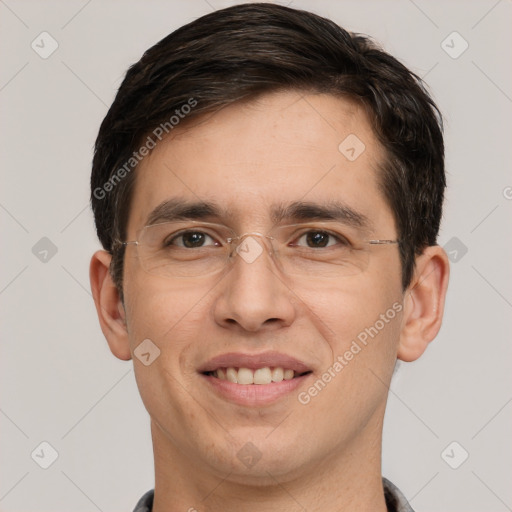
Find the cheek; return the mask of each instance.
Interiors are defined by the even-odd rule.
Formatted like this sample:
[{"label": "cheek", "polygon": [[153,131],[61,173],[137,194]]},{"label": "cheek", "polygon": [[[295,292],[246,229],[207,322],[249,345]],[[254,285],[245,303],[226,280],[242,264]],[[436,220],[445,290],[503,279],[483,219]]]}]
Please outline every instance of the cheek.
[{"label": "cheek", "polygon": [[[396,283],[397,277],[391,274],[385,275],[378,280],[372,275],[352,277],[340,279],[338,283],[318,283],[314,286],[297,288],[294,291],[309,311],[309,318],[316,328],[330,345],[334,355],[338,355],[348,349],[352,341],[359,338],[363,340],[368,330],[375,334],[373,327],[376,323],[379,336],[388,340],[396,340],[399,332],[399,321],[396,321],[401,305],[402,298],[399,287]],[[384,314],[384,321],[380,318]]]},{"label": "cheek", "polygon": [[150,415],[161,425],[167,425],[166,430],[178,432],[182,425],[193,421],[193,412],[190,407],[190,398],[197,375],[192,363],[191,351],[197,350],[197,344],[206,338],[208,326],[206,319],[211,303],[209,288],[170,284],[168,280],[141,273],[140,275],[132,274],[131,279],[126,281],[125,296],[127,311],[127,323],[132,354],[143,340],[151,340],[159,352],[153,362],[146,366],[134,354],[134,369],[137,382],[143,402]]},{"label": "cheek", "polygon": [[[329,343],[332,354],[332,361],[326,365],[324,372],[300,398],[314,417],[330,417],[329,421],[334,425],[344,424],[359,427],[367,422],[375,411],[385,403],[387,392],[387,387],[396,359],[396,349],[399,337],[402,313],[402,305],[400,293],[393,293],[389,283],[383,282],[381,287],[376,285],[373,279],[363,280],[360,275],[356,286],[345,285],[317,291],[316,295],[312,294],[309,306],[326,327],[323,334]],[[333,426],[332,436],[337,436],[337,427]]]},{"label": "cheek", "polygon": [[[131,280],[126,282],[125,295],[127,314],[127,324],[131,351],[134,352],[143,340],[149,339],[160,350],[157,361],[161,372],[148,374],[151,379],[165,383],[165,387],[174,387],[178,378],[183,386],[187,386],[196,375],[196,369],[191,365],[194,360],[191,356],[198,344],[207,339],[208,333],[208,320],[211,310],[211,286],[191,286],[190,283],[179,286],[164,279],[144,273],[133,275]],[[146,381],[146,375],[141,367],[140,371]]]}]

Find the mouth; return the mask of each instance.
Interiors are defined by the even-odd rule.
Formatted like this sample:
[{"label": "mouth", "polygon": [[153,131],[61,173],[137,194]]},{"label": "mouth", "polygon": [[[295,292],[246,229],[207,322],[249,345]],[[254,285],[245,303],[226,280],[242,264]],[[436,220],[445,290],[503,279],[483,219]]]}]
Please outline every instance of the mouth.
[{"label": "mouth", "polygon": [[222,399],[240,405],[258,407],[269,405],[297,390],[313,373],[313,369],[303,362],[291,356],[275,352],[267,352],[259,354],[230,353],[217,356],[198,369],[199,373],[203,378],[210,392]]},{"label": "mouth", "polygon": [[254,369],[243,367],[220,367],[212,371],[203,372],[204,375],[235,384],[244,385],[268,385],[272,383],[279,383],[283,381],[288,381],[312,373],[311,371],[299,372],[289,368],[284,368],[279,366],[271,367],[265,366],[265,367]]}]

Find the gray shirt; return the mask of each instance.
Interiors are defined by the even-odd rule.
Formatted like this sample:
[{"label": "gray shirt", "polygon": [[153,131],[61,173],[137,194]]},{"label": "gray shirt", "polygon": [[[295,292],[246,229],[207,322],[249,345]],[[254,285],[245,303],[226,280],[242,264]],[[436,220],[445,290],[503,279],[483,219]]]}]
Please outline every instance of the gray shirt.
[{"label": "gray shirt", "polygon": [[[414,512],[406,499],[400,491],[395,485],[385,478],[383,478],[383,483],[386,503],[388,512]],[[137,504],[133,512],[151,512],[152,510],[154,494],[154,490],[151,490],[144,494]]]}]

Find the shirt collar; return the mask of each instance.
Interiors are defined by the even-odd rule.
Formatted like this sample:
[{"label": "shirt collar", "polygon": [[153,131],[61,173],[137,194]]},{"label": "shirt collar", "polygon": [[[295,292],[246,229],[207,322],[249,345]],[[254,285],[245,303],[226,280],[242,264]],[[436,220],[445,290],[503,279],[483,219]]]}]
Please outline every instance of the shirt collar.
[{"label": "shirt collar", "polygon": [[[406,499],[399,489],[391,482],[385,478],[382,478],[386,503],[388,512],[414,512]],[[133,512],[152,512],[153,501],[154,497],[154,490],[150,490],[141,497]]]}]

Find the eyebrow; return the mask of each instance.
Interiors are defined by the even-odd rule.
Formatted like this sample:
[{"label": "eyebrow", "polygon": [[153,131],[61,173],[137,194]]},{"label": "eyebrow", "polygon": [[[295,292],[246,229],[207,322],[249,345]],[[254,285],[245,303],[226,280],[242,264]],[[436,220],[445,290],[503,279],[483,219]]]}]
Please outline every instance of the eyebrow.
[{"label": "eyebrow", "polygon": [[315,220],[328,221],[335,221],[343,223],[349,226],[361,229],[368,230],[372,228],[373,224],[367,216],[344,203],[339,201],[329,201],[325,203],[316,203],[310,202],[298,201],[287,205],[276,205],[272,211],[272,220],[276,223],[284,221],[298,222]]},{"label": "eyebrow", "polygon": [[[344,203],[339,201],[330,201],[323,203],[296,201],[291,203],[274,205],[271,209],[271,220],[276,224],[285,222],[296,223],[316,220],[325,221],[337,221],[352,227],[367,230],[373,229],[373,224],[367,216]],[[146,225],[181,220],[192,220],[215,221],[234,217],[236,215],[231,210],[221,207],[213,202],[203,201],[192,202],[178,198],[172,198],[164,201],[151,211],[147,218]]]},{"label": "eyebrow", "polygon": [[186,200],[177,198],[172,198],[161,203],[151,211],[146,220],[146,226],[163,222],[168,222],[178,220],[207,220],[211,218],[221,218],[226,212],[213,203],[204,201],[190,202]]}]

